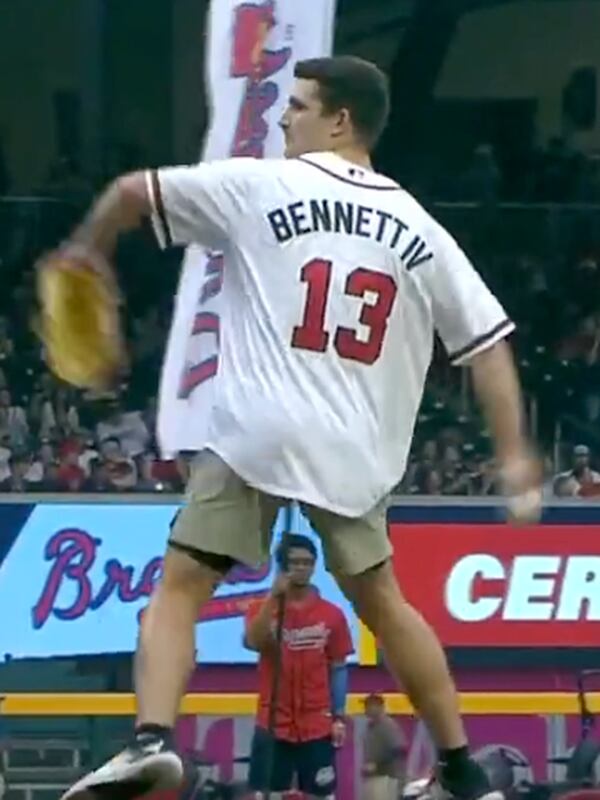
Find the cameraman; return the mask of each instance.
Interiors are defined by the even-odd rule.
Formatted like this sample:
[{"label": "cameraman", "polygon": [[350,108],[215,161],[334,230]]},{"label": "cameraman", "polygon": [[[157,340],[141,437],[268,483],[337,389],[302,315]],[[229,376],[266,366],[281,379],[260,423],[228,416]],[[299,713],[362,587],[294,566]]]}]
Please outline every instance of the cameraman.
[{"label": "cameraman", "polygon": [[[259,653],[259,709],[252,744],[248,786],[258,794],[266,789],[279,794],[292,789],[295,776],[297,787],[308,798],[332,798],[336,787],[335,748],[343,743],[345,728],[343,717],[346,702],[347,682],[346,658],[353,650],[348,624],[341,610],[323,599],[311,583],[317,556],[315,545],[307,536],[287,534],[277,554],[279,572],[268,598],[251,608],[246,619],[245,646]],[[280,596],[285,596],[285,604],[279,684],[273,736],[269,731],[270,708],[277,646],[275,635]],[[269,762],[272,766],[269,787],[267,772]],[[274,749],[269,760],[270,747]]]}]

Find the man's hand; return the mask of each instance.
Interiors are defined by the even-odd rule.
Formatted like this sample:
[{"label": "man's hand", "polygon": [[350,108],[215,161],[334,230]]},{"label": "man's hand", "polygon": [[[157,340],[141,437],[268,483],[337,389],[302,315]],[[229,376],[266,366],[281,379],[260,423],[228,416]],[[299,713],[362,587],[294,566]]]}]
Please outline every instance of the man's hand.
[{"label": "man's hand", "polygon": [[500,470],[500,477],[506,501],[510,521],[516,524],[525,524],[537,522],[540,518],[542,507],[542,493],[541,488],[543,471],[539,460],[532,455],[526,453],[519,457],[512,458],[505,461]]},{"label": "man's hand", "polygon": [[344,745],[346,738],[346,724],[342,719],[338,718],[333,721],[332,728],[332,736],[333,746],[336,748],[340,748]]},{"label": "man's hand", "polygon": [[290,579],[288,573],[280,573],[276,578],[271,589],[271,594],[273,598],[278,598],[287,593],[289,589],[290,583]]},{"label": "man's hand", "polygon": [[481,405],[494,440],[497,461],[499,465],[499,474],[507,500],[507,506],[510,520],[518,524],[532,522],[538,519],[541,511],[541,493],[542,471],[538,462],[530,453],[524,430],[524,419],[520,386],[511,352],[506,342],[502,341],[472,357],[470,363],[472,371],[475,392]]}]

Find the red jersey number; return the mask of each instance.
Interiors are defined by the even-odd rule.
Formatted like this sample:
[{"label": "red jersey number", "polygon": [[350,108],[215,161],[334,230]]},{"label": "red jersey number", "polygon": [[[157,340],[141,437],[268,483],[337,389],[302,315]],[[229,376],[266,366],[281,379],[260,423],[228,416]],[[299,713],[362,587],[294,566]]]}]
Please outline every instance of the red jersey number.
[{"label": "red jersey number", "polygon": [[[396,282],[391,275],[360,267],[349,273],[345,287],[345,294],[363,298],[367,292],[375,294],[374,302],[363,302],[358,321],[370,329],[366,341],[358,338],[356,329],[339,326],[334,335],[333,346],[340,357],[369,365],[375,363],[381,354],[388,322],[397,292]],[[325,328],[325,317],[331,283],[332,261],[315,259],[304,265],[300,273],[301,281],[307,284],[306,297],[302,325],[294,328],[291,342],[293,347],[324,353],[329,343],[330,334]]]}]

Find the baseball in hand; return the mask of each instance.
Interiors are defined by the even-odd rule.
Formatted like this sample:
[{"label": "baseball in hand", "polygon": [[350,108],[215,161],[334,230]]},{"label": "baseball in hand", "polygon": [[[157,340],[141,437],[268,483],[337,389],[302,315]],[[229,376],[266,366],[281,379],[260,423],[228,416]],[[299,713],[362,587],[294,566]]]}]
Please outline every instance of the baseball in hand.
[{"label": "baseball in hand", "polygon": [[506,502],[509,515],[512,521],[519,523],[533,523],[538,521],[541,515],[542,503],[542,498],[540,488],[532,488],[520,494],[508,497]]},{"label": "baseball in hand", "polygon": [[540,519],[542,508],[541,475],[541,469],[538,461],[532,457],[522,457],[506,464],[502,470],[501,474],[506,496],[506,504],[510,519],[515,523],[520,524],[534,523]]}]

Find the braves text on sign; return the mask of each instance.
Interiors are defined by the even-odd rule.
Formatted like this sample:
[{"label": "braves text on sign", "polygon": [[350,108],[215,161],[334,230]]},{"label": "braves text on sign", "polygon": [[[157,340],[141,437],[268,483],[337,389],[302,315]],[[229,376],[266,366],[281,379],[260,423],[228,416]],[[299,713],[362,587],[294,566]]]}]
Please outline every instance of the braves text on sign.
[{"label": "braves text on sign", "polygon": [[[135,645],[140,618],[161,572],[162,560],[170,523],[178,507],[173,504],[22,504],[16,505],[0,503],[0,523],[3,535],[0,545],[0,607],[11,610],[0,627],[0,657],[47,657],[132,651]],[[243,620],[249,606],[268,592],[273,578],[274,562],[270,561],[260,569],[237,568],[231,571],[198,617],[198,648],[205,663],[254,663],[256,655],[243,647]],[[356,647],[359,628],[350,605],[340,593],[320,558],[315,574],[315,585],[324,597],[342,607],[350,623]],[[320,635],[317,629],[289,632],[306,647]],[[315,537],[302,517],[294,525],[302,532]]]}]

